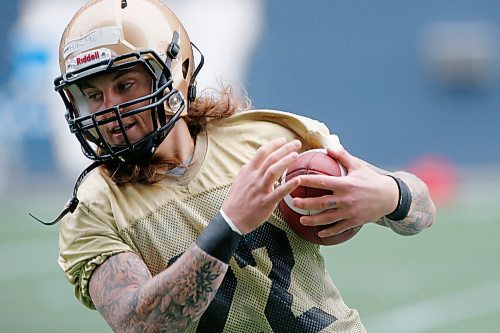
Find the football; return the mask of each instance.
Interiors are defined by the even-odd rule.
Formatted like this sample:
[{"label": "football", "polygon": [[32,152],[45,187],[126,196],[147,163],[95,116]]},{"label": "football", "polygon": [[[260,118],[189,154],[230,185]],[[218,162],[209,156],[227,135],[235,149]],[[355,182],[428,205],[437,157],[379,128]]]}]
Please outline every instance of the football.
[{"label": "football", "polygon": [[[317,226],[305,226],[300,223],[300,217],[306,215],[312,215],[322,212],[319,210],[313,211],[301,209],[293,206],[292,201],[293,197],[318,197],[331,194],[332,192],[328,190],[300,186],[282,200],[279,204],[279,208],[285,220],[294,232],[304,239],[310,242],[321,245],[334,245],[342,243],[352,238],[359,231],[360,227],[353,228],[336,235],[324,238],[318,237],[318,232],[327,227],[329,225]],[[346,175],[346,170],[339,162],[328,155],[325,149],[312,149],[301,153],[298,158],[288,169],[284,174],[281,182],[283,183],[299,175],[319,175],[342,176]]]}]

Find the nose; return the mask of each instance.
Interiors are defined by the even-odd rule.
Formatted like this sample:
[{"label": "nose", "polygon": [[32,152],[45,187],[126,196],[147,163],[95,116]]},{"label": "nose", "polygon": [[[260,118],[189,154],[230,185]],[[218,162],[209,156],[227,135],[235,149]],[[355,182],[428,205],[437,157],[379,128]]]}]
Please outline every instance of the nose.
[{"label": "nose", "polygon": [[[113,92],[101,91],[102,95],[101,100],[102,101],[96,111],[96,112],[100,113],[100,112],[111,108],[115,106],[116,105],[120,104],[120,100],[116,94],[111,93]],[[98,121],[103,121],[107,120],[116,116],[116,114],[114,111],[110,111],[102,114],[98,114],[96,117]],[[108,124],[107,121],[106,124]]]},{"label": "nose", "polygon": [[[111,108],[124,102],[120,96],[116,93],[112,91],[105,91],[101,94],[103,94],[102,99],[102,103],[98,111],[103,111]],[[113,111],[107,112],[99,116],[98,117],[99,120],[103,120],[115,117],[117,115],[116,114],[113,109]],[[124,110],[120,110],[121,113]]]},{"label": "nose", "polygon": [[107,92],[103,92],[103,102],[100,110],[103,110],[108,109],[117,105],[123,102],[121,97],[116,93],[112,91],[105,91]]}]

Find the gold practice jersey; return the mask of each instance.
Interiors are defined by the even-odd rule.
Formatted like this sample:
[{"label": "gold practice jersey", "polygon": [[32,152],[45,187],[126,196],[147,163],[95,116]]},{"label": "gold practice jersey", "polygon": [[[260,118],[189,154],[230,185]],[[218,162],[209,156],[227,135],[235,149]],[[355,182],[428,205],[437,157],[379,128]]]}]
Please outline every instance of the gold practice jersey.
[{"label": "gold practice jersey", "polygon": [[[80,203],[76,211],[61,222],[59,263],[70,282],[74,284],[77,297],[86,306],[94,308],[88,292],[89,279],[94,269],[111,255],[130,250],[140,255],[154,276],[171,265],[195,240],[219,210],[234,178],[242,166],[250,160],[261,145],[276,137],[299,138],[303,143],[303,150],[339,144],[336,135],[331,135],[322,123],[306,118],[282,112],[261,110],[241,112],[216,125],[211,125],[197,137],[193,161],[182,176],[168,176],[159,183],[153,185],[129,184],[119,186],[96,170],[91,173],[80,187],[78,194]],[[365,332],[357,312],[346,306],[328,274],[319,247],[299,238],[286,224],[277,208],[270,218],[257,229],[243,237],[229,264],[229,268],[215,298],[198,323],[189,328],[188,332],[268,333]]]}]

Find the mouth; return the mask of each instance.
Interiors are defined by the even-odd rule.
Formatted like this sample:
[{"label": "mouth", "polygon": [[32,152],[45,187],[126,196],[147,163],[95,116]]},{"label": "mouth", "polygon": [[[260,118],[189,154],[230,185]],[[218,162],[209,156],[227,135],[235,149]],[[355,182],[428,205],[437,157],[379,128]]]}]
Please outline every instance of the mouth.
[{"label": "mouth", "polygon": [[130,131],[134,129],[136,127],[137,123],[138,122],[131,122],[126,124],[124,122],[123,126],[124,130],[123,132],[122,128],[118,125],[113,126],[108,129],[109,135],[110,140],[115,144],[124,144],[125,142],[125,132],[130,140],[133,141],[133,136],[131,132]]},{"label": "mouth", "polygon": [[[110,130],[110,134],[114,135],[112,136],[123,135],[123,133],[122,128],[118,125],[113,127]],[[123,125],[125,132],[129,131],[132,128],[138,123],[135,122],[130,122],[132,123],[124,124]]]}]

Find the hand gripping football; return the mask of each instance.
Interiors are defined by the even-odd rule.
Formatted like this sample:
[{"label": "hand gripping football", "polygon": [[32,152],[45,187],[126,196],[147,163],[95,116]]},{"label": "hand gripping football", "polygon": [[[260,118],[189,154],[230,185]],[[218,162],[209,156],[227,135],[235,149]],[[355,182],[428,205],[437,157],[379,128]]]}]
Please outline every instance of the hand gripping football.
[{"label": "hand gripping football", "polygon": [[[336,235],[325,238],[320,238],[317,233],[330,225],[318,226],[305,226],[300,223],[300,217],[304,215],[313,215],[322,212],[321,210],[304,210],[293,206],[292,201],[293,197],[319,197],[325,195],[329,195],[333,192],[329,190],[300,186],[289,195],[284,198],[279,204],[279,208],[285,220],[295,233],[304,239],[310,242],[321,245],[334,245],[345,242],[351,238],[359,231],[360,227],[353,228]],[[301,153],[298,158],[288,169],[285,173],[282,179],[282,184],[299,175],[320,175],[343,176],[347,175],[345,169],[339,162],[328,155],[325,149],[313,149]]]}]

